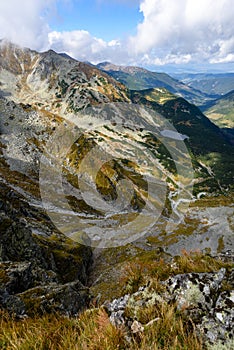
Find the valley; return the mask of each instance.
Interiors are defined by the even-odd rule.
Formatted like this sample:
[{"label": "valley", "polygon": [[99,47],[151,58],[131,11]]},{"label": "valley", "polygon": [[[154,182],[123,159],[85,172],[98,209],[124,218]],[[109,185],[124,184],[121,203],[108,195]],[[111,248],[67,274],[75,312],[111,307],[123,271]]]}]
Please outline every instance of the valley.
[{"label": "valley", "polygon": [[[208,258],[218,268],[227,268],[229,280],[233,257],[234,213],[233,196],[234,186],[234,146],[228,130],[232,128],[232,92],[219,98],[220,91],[202,92],[165,74],[152,72],[136,67],[121,68],[108,63],[93,66],[59,54],[52,50],[41,53],[3,41],[0,45],[0,265],[0,300],[4,309],[21,316],[56,312],[67,315],[76,315],[88,305],[91,298],[98,304],[121,297],[124,289],[117,288],[129,263],[137,267],[139,260],[146,268],[142,282],[148,283],[157,262],[164,261],[167,268],[173,270],[172,274],[193,272],[190,267],[174,269],[177,260],[190,252],[196,252],[204,263],[197,273],[212,273],[205,263]],[[221,339],[222,330],[217,332],[217,340]],[[166,271],[161,280],[170,278]],[[192,254],[191,261],[198,261]]]}]

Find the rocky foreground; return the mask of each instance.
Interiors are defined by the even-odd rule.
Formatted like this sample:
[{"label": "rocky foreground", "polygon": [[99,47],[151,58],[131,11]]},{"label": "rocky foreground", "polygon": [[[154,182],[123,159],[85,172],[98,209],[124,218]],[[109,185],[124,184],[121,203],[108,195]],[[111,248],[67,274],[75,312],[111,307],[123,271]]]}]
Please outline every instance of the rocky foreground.
[{"label": "rocky foreground", "polygon": [[[234,270],[227,272],[224,267],[218,271],[213,273],[195,273],[179,274],[171,277],[156,287],[161,287],[162,291],[156,291],[158,289],[149,285],[140,287],[138,291],[132,294],[128,294],[107,304],[106,308],[109,314],[111,323],[117,327],[125,326],[131,334],[141,333],[148,327],[160,321],[160,317],[144,320],[144,310],[154,310],[156,315],[157,308],[170,305],[175,305],[175,309],[183,313],[193,324],[197,333],[206,342],[213,344],[220,341],[226,343],[233,338],[234,304],[234,295],[233,290],[228,290],[233,287]],[[229,285],[228,289],[223,285]]]}]

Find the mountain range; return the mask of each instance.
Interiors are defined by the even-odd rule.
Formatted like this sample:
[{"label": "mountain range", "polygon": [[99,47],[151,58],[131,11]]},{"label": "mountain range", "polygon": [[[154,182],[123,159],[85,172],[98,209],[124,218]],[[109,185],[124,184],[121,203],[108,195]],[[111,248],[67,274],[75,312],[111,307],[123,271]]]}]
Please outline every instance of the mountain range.
[{"label": "mountain range", "polygon": [[165,73],[152,72],[143,68],[137,67],[133,67],[117,66],[107,62],[104,62],[97,65],[97,69],[98,68],[112,76],[112,77],[126,85],[129,89],[134,90],[142,90],[152,88],[166,88],[170,92],[186,99],[190,102],[197,105],[201,105],[206,102],[218,96],[219,95],[207,92],[201,92],[198,87],[189,86]]},{"label": "mountain range", "polygon": [[224,95],[233,90],[234,84],[234,73],[217,73],[209,74],[205,73],[195,74],[188,74],[184,73],[186,74],[175,74],[174,76],[178,79],[182,81],[186,84],[193,88],[198,89],[203,92],[207,94],[220,95]]},{"label": "mountain range", "polygon": [[[193,102],[201,100],[206,107],[214,98],[190,87],[167,75],[133,67],[121,68],[105,63],[95,66],[81,62],[51,50],[41,53],[20,47],[2,40],[0,47],[0,230],[0,254],[2,277],[0,292],[0,300],[4,307],[19,314],[40,310],[64,311],[67,307],[74,315],[87,303],[89,292],[85,286],[90,278],[92,291],[95,295],[116,289],[116,282],[128,259],[155,254],[156,249],[164,258],[177,256],[182,249],[207,251],[211,254],[224,253],[232,248],[233,226],[233,208],[234,146],[227,132],[211,121]],[[7,285],[4,271],[26,282],[17,287],[17,279],[12,278]],[[221,100],[217,100],[208,106],[213,109]],[[76,302],[68,307],[71,296]]]}]

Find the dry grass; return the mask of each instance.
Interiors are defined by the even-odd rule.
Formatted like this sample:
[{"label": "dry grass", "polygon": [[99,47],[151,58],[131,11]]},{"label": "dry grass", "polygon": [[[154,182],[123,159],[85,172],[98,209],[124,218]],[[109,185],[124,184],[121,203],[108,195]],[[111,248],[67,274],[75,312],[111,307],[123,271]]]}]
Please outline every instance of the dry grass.
[{"label": "dry grass", "polygon": [[161,349],[168,350],[166,349],[177,350],[187,349],[192,350],[199,350],[204,349],[202,342],[197,336],[193,324],[188,320],[184,320],[182,316],[176,311],[174,306],[171,306],[167,304],[161,304],[156,311],[151,306],[150,310],[144,310],[144,314],[143,317],[149,317],[156,320],[153,323],[145,327],[145,331],[140,335],[138,341],[135,342],[135,347],[132,347],[132,349],[141,350]]},{"label": "dry grass", "polygon": [[233,267],[232,263],[222,261],[221,259],[215,258],[209,255],[206,255],[199,251],[189,252],[183,250],[180,256],[176,256],[170,263],[161,258],[157,260],[154,255],[143,255],[132,261],[127,264],[120,282],[123,293],[133,293],[142,285],[151,279],[154,287],[157,290],[161,288],[160,281],[165,280],[170,277],[179,274],[189,273],[193,272],[198,273],[219,271],[218,270],[223,267],[229,269]]},{"label": "dry grass", "polygon": [[[129,330],[122,328],[117,328],[110,323],[108,315],[102,307],[87,310],[75,318],[70,318],[60,315],[53,314],[18,320],[6,312],[0,312],[0,349],[7,350],[13,349],[20,350],[109,350],[155,350],[159,349],[166,350],[200,350],[206,348],[197,336],[192,321],[176,310],[175,306],[163,302],[143,308],[138,311],[137,318],[144,327],[144,331],[134,334],[129,342]],[[163,260],[147,259],[140,257],[137,262],[129,263],[121,282],[126,287],[122,289],[132,292],[150,278],[153,287],[160,291],[160,281],[178,273],[195,272],[208,272],[217,270],[223,267],[230,268],[232,265],[198,252],[188,253],[184,251],[181,256],[176,257],[173,262],[167,263]],[[131,317],[132,310],[126,309],[126,315]]]},{"label": "dry grass", "polygon": [[69,318],[59,315],[46,315],[42,317],[30,318],[22,320],[17,320],[5,313],[1,313],[0,344],[0,349],[5,350],[15,349],[18,350],[86,350],[121,350],[174,349],[202,350],[202,344],[196,336],[192,326],[179,315],[172,306],[162,305],[156,310],[150,309],[143,312],[142,319],[149,319],[154,316],[160,318],[151,325],[147,326],[144,331],[134,336],[131,343],[127,339],[127,330],[114,327],[110,322],[107,313],[102,309],[97,309],[89,310],[81,314],[79,318]]},{"label": "dry grass", "polygon": [[96,350],[105,350],[125,349],[124,344],[124,332],[120,329],[118,329],[111,324],[105,311],[101,309],[93,309],[95,310],[83,312],[78,318],[70,318],[59,315],[46,315],[41,317],[29,318],[22,320],[17,320],[5,312],[0,313],[1,318],[0,337],[0,349],[33,350],[83,350],[89,349]]}]

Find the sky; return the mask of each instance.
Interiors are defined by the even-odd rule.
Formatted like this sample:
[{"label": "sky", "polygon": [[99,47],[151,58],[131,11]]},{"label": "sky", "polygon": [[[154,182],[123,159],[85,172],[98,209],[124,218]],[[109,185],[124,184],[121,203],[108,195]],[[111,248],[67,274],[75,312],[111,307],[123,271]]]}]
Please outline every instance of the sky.
[{"label": "sky", "polygon": [[140,66],[159,71],[171,71],[180,72],[189,71],[193,72],[213,71],[234,72],[234,7],[233,0],[93,0],[0,0],[0,38],[6,38],[19,45],[40,51],[52,49],[58,52],[64,52],[79,60],[91,62],[95,64],[104,61],[109,61],[115,64]]}]

